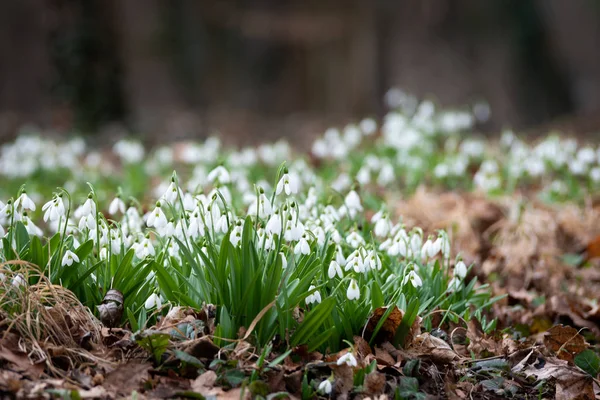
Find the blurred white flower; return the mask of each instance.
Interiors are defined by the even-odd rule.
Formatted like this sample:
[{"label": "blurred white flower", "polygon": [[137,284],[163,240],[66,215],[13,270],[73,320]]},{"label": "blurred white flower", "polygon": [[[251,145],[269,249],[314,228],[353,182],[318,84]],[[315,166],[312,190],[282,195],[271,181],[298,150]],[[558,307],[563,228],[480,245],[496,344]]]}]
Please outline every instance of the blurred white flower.
[{"label": "blurred white flower", "polygon": [[75,253],[70,250],[67,250],[64,255],[62,259],[62,266],[71,266],[75,261],[75,263],[79,263],[80,262],[79,258]]}]

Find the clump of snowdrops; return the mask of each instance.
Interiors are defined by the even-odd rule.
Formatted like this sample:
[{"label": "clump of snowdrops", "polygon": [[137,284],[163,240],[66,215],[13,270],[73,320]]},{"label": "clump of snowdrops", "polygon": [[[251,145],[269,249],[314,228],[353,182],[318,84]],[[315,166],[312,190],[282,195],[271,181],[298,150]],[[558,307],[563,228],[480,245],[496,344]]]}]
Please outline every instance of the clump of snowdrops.
[{"label": "clump of snowdrops", "polygon": [[[494,322],[485,320],[484,310],[493,302],[486,286],[477,286],[475,279],[467,280],[468,267],[451,253],[448,235],[443,231],[424,233],[419,227],[407,227],[387,210],[385,204],[356,184],[342,193],[319,185],[311,185],[312,177],[296,162],[275,168],[273,186],[263,178],[251,186],[240,173],[240,169],[216,160],[200,183],[196,171],[184,185],[175,173],[161,185],[159,197],[142,205],[133,199],[125,199],[120,189],[106,202],[107,192],[100,193],[89,183],[87,196],[75,198],[64,188],[57,189],[51,198],[35,203],[24,184],[14,196],[0,204],[0,261],[23,260],[39,266],[44,276],[69,289],[86,305],[94,309],[109,289],[120,290],[124,296],[124,320],[135,329],[141,329],[176,305],[200,307],[206,302],[217,306],[216,340],[237,338],[241,328],[253,327],[250,338],[260,346],[276,340],[289,345],[307,344],[310,349],[339,350],[344,341],[361,334],[370,315],[377,308],[396,305],[405,312],[405,323],[410,325],[417,316],[426,317],[432,310],[444,310],[446,317],[452,319],[478,317],[486,330],[494,327]],[[11,284],[26,290],[37,278],[15,275]],[[362,202],[366,196],[376,208],[369,208]],[[431,329],[431,320],[425,317],[424,326]]]}]

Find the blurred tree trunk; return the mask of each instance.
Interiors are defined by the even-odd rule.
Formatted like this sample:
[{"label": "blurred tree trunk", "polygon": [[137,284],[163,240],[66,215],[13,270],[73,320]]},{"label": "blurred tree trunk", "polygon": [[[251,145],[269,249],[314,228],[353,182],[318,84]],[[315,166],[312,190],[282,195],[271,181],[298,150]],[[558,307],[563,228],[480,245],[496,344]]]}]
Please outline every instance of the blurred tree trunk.
[{"label": "blurred tree trunk", "polygon": [[124,76],[124,90],[127,106],[130,112],[130,118],[138,132],[146,134],[165,134],[168,124],[184,107],[184,102],[170,71],[169,62],[160,37],[162,25],[161,14],[161,0],[128,0],[117,2],[118,28],[119,32],[121,56],[125,67]]},{"label": "blurred tree trunk", "polygon": [[18,1],[0,1],[0,54],[2,58],[0,65],[0,140],[5,135],[13,132],[18,126],[26,121],[33,122],[41,122],[49,116],[50,98],[48,91],[51,69],[47,51],[47,10],[44,3],[36,0],[22,0]]}]

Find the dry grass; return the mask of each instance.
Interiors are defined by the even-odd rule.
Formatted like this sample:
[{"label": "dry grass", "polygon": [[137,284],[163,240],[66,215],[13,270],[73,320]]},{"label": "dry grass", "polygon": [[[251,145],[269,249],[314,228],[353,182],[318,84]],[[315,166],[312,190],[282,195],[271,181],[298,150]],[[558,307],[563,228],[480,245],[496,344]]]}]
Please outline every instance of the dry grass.
[{"label": "dry grass", "polygon": [[[68,370],[76,364],[84,362],[98,362],[100,359],[89,351],[97,347],[100,342],[100,324],[89,309],[81,304],[72,292],[58,285],[54,285],[40,271],[38,267],[23,261],[12,261],[0,265],[0,272],[5,276],[0,282],[0,344],[26,354],[32,364],[45,364],[46,371],[52,375],[63,376],[62,370]],[[21,276],[25,282],[37,282],[33,284],[14,284]]]}]

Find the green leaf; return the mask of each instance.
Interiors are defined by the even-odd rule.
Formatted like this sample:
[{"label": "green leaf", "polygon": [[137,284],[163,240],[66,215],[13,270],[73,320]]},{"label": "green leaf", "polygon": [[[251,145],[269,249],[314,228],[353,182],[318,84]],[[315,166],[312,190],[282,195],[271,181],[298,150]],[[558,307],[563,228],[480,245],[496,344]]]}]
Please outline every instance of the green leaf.
[{"label": "green leaf", "polygon": [[132,332],[136,332],[139,330],[139,326],[136,318],[133,312],[133,311],[128,308],[127,307],[126,311],[129,322],[130,323]]},{"label": "green leaf", "polygon": [[420,366],[420,359],[413,359],[408,361],[405,365],[402,370],[405,376],[414,377],[418,376],[418,374]]},{"label": "green leaf", "polygon": [[20,257],[23,258],[26,249],[27,249],[30,242],[30,237],[28,232],[23,223],[19,221],[16,224],[16,234],[15,239],[16,245],[16,249]]},{"label": "green leaf", "polygon": [[197,368],[201,368],[204,366],[200,360],[193,356],[183,351],[175,349],[173,353],[175,357],[181,361],[193,366]]},{"label": "green leaf", "polygon": [[417,317],[419,305],[419,299],[416,297],[410,301],[403,318],[396,332],[393,342],[394,346],[404,345],[406,337],[409,332],[411,328],[413,323]]},{"label": "green leaf", "polygon": [[575,364],[580,368],[589,374],[593,377],[597,377],[600,372],[600,358],[593,350],[587,349],[577,355],[574,359]]},{"label": "green leaf", "polygon": [[136,343],[147,351],[152,354],[156,362],[159,363],[163,354],[166,350],[169,345],[170,334],[158,331],[152,330],[148,330],[134,335],[134,339]]},{"label": "green leaf", "polygon": [[78,257],[81,263],[82,262],[83,262],[86,257],[90,254],[93,249],[94,243],[91,239],[86,242],[80,245],[75,251],[75,253]]},{"label": "green leaf", "polygon": [[319,304],[311,311],[306,315],[303,321],[291,337],[290,343],[294,346],[308,343],[309,339],[317,334],[320,327],[330,316],[331,313],[335,306],[335,297],[328,297]]}]

